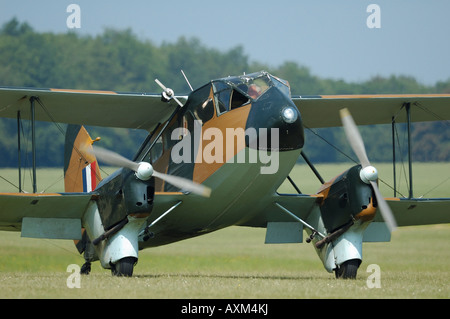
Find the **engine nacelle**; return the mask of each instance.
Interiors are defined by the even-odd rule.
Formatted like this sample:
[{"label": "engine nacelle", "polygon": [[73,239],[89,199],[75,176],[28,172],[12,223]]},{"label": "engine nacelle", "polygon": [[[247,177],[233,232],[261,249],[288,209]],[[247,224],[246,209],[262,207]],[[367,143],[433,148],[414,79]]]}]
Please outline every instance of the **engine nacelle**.
[{"label": "engine nacelle", "polygon": [[371,186],[363,182],[360,177],[361,165],[357,165],[346,171],[329,182],[324,184],[318,193],[324,195],[324,200],[320,207],[321,214],[324,225],[328,232],[331,233],[353,220],[361,218],[363,215],[365,221],[373,219],[375,215],[376,205],[374,194]]},{"label": "engine nacelle", "polygon": [[101,182],[96,191],[99,196],[98,201],[98,207],[102,222],[106,230],[110,228],[130,215],[137,217],[145,217],[152,211],[155,188],[154,183],[154,177],[147,180],[142,180],[137,177],[134,172],[128,169],[123,168]]}]

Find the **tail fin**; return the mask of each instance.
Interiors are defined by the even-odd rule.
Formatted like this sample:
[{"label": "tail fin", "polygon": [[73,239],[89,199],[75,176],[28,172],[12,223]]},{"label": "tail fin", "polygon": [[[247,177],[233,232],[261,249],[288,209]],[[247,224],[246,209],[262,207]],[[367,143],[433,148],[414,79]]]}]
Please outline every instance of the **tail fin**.
[{"label": "tail fin", "polygon": [[89,148],[91,148],[94,141],[99,139],[92,140],[84,127],[79,125],[67,125],[65,140],[64,163],[64,172],[65,192],[89,192],[93,191],[101,180],[101,176],[98,164],[96,159],[92,152],[88,152]]}]

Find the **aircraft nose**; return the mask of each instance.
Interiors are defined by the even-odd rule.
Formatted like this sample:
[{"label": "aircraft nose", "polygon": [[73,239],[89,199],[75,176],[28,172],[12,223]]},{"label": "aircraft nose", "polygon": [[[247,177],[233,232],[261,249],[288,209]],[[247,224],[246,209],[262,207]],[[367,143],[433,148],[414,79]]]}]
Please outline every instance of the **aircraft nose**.
[{"label": "aircraft nose", "polygon": [[[245,128],[255,128],[257,133],[258,141],[258,149],[265,148],[269,150],[275,150],[277,146],[272,143],[276,137],[272,135],[278,130],[278,151],[288,151],[302,148],[304,144],[304,131],[300,112],[290,98],[277,89],[273,87],[257,100],[253,102]],[[252,148],[253,146],[247,140],[247,146]]]}]

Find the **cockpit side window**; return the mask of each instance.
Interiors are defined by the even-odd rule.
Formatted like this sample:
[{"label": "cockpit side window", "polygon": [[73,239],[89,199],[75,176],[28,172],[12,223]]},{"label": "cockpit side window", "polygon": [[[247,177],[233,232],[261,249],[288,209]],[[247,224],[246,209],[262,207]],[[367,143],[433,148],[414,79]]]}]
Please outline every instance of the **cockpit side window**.
[{"label": "cockpit side window", "polygon": [[189,101],[190,102],[189,109],[191,109],[196,118],[204,123],[210,120],[214,115],[214,104],[212,99],[210,95],[211,93],[211,86],[207,85],[197,91],[190,96]]},{"label": "cockpit side window", "polygon": [[[214,93],[216,104],[217,112],[219,115],[226,112],[240,107],[250,102],[249,97],[238,90],[234,88],[228,84],[220,81],[214,83],[214,89],[215,95]],[[245,85],[245,88],[239,88],[246,92],[247,88]]]},{"label": "cockpit side window", "polygon": [[230,103],[231,110],[238,108],[250,102],[249,98],[240,92],[236,90],[233,89],[232,92],[231,105]]},{"label": "cockpit side window", "polygon": [[231,95],[231,87],[222,82],[214,82],[215,101],[216,103],[217,113],[220,114],[229,111]]}]

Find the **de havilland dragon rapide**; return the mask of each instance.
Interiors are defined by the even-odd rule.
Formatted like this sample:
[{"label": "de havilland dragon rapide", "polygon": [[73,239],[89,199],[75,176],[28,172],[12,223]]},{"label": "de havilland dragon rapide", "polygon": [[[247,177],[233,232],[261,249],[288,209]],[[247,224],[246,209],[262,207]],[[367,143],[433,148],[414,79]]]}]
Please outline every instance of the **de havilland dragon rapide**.
[{"label": "de havilland dragon rapide", "polygon": [[[74,240],[78,250],[86,258],[81,272],[88,275],[92,262],[98,261],[116,276],[132,276],[140,250],[167,244],[213,232],[231,226],[266,228],[265,243],[301,243],[306,231],[306,242],[311,244],[328,272],[335,272],[337,278],[355,278],[363,257],[362,249],[364,241],[379,242],[390,241],[391,232],[401,226],[444,223],[450,223],[450,198],[414,198],[412,189],[408,197],[384,198],[378,187],[378,172],[371,164],[357,125],[392,124],[399,113],[404,113],[408,127],[414,121],[434,121],[437,113],[440,119],[450,120],[450,95],[439,94],[381,95],[333,95],[301,96],[291,94],[289,82],[263,71],[255,73],[233,76],[213,80],[185,95],[178,95],[157,80],[163,94],[131,93],[61,89],[45,89],[0,87],[0,117],[17,119],[28,113],[32,123],[33,161],[33,193],[0,193],[0,230],[21,232],[22,237]],[[64,177],[65,191],[61,193],[36,193],[35,141],[34,121],[66,123],[64,158]],[[304,129],[343,126],[348,141],[360,162],[326,183],[308,159],[307,150],[315,147],[305,142]],[[84,125],[139,129],[149,131],[133,158],[127,158],[101,147],[101,141],[91,139]],[[288,176],[299,158],[304,158],[322,184],[315,194],[300,193],[302,180],[294,181]],[[298,194],[281,194],[276,191],[287,178],[297,190]],[[102,178],[99,167],[103,163],[121,167],[108,177]]]}]

